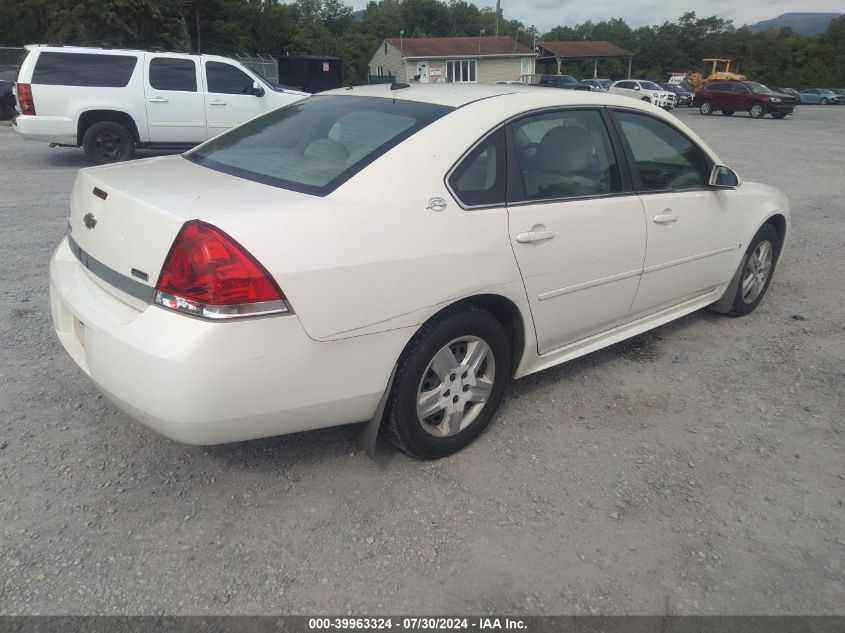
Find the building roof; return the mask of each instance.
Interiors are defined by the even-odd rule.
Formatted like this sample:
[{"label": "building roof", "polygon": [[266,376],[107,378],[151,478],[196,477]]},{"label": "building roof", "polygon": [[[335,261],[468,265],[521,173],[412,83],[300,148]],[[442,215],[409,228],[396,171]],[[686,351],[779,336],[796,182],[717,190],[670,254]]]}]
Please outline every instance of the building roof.
[{"label": "building roof", "polygon": [[524,56],[535,55],[534,51],[529,47],[508,36],[485,36],[479,37],[471,36],[464,37],[401,38],[386,38],[387,43],[397,49],[402,50],[404,57],[409,58],[447,57],[454,56]]},{"label": "building roof", "polygon": [[607,41],[567,41],[565,42],[539,42],[539,47],[553,56],[570,59],[604,57],[632,57],[634,53]]}]

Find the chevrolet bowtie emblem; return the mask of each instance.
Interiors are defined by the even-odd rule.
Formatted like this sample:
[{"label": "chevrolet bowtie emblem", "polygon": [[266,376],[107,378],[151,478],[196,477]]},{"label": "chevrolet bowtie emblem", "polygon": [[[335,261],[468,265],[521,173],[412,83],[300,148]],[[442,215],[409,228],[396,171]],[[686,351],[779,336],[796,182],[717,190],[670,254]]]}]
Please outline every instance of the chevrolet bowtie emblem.
[{"label": "chevrolet bowtie emblem", "polygon": [[94,214],[89,212],[83,218],[84,223],[87,229],[94,229],[97,223],[96,216],[95,218]]}]

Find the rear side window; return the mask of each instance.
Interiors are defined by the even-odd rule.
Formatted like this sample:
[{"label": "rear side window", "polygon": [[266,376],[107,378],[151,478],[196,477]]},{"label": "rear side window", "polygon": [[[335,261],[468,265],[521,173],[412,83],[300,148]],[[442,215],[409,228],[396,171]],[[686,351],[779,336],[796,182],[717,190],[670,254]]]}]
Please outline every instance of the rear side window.
[{"label": "rear side window", "polygon": [[456,197],[466,206],[487,206],[505,203],[505,168],[503,130],[498,130],[489,136],[467,155],[449,177],[449,184]]},{"label": "rear side window", "polygon": [[[314,96],[268,113],[219,136],[186,155],[188,159],[206,167],[264,184],[321,196],[329,193],[377,158],[421,129],[450,112],[453,108],[425,103],[374,97]],[[396,174],[385,174],[384,178],[393,178]]]},{"label": "rear side window", "polygon": [[206,69],[208,85],[208,91],[212,93],[233,94],[251,94],[253,86],[254,80],[236,67],[229,64],[214,62],[206,62]]},{"label": "rear side window", "polygon": [[32,84],[98,87],[125,87],[129,82],[137,63],[137,56],[119,55],[49,52],[42,52],[38,57],[31,81]]},{"label": "rear side window", "polygon": [[621,191],[620,173],[607,129],[600,113],[594,110],[566,110],[527,117],[510,124],[514,161],[519,173],[514,189],[508,191],[509,201],[528,201],[602,195]]},{"label": "rear side window", "polygon": [[669,191],[700,188],[707,185],[709,174],[709,162],[703,151],[685,136],[668,124],[652,117],[625,111],[615,111],[613,115],[623,136],[629,145],[643,190],[652,191]]},{"label": "rear side window", "polygon": [[149,82],[152,87],[159,90],[197,92],[196,69],[195,61],[188,59],[183,59],[159,57],[151,59],[149,69]]}]

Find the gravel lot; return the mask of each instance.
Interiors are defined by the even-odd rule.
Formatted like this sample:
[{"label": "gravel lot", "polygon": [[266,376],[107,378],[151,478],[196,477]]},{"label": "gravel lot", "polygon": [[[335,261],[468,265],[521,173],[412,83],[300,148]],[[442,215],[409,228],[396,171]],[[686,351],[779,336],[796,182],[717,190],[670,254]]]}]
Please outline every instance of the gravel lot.
[{"label": "gravel lot", "polygon": [[76,170],[87,165],[82,152],[20,140],[7,125],[0,127],[0,556],[0,614],[288,614],[461,613],[586,614],[845,614],[845,415],[845,177],[845,108],[804,106],[784,121],[699,116],[696,110],[678,112],[744,179],[772,183],[790,193],[794,230],[764,303],[748,318],[732,320],[701,312],[596,354],[514,383],[494,424],[473,446],[453,458],[426,464],[383,447],[376,463],[356,449],[357,426],[209,448],[181,446],[140,427],[105,401],[63,350],[52,332],[48,301],[48,259],[63,235],[70,188]]}]

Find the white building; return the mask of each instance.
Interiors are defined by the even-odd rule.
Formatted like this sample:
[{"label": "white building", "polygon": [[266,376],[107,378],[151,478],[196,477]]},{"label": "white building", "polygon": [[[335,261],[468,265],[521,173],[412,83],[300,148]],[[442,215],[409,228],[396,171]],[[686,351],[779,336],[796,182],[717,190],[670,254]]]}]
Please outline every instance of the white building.
[{"label": "white building", "polygon": [[404,38],[388,38],[383,41],[371,59],[369,65],[370,76],[394,76],[398,82],[414,81],[415,76],[420,83],[444,82],[467,83],[515,80],[521,75],[534,73],[537,54],[530,48],[507,36],[482,36],[478,37]]}]

